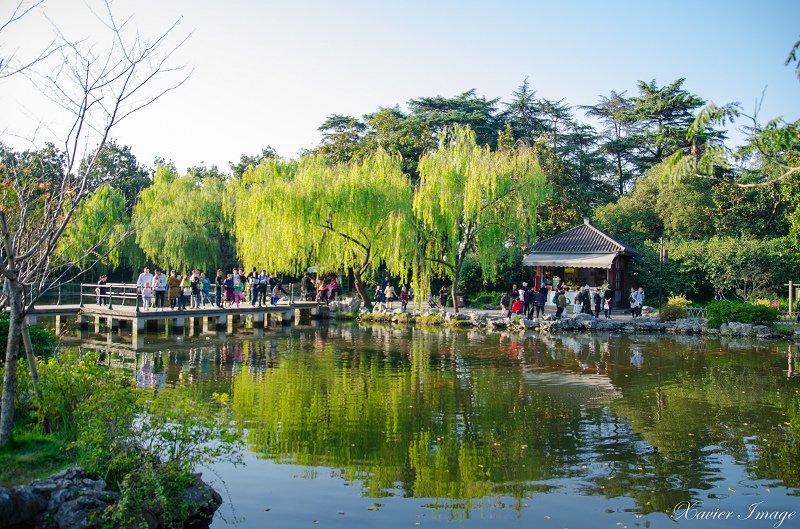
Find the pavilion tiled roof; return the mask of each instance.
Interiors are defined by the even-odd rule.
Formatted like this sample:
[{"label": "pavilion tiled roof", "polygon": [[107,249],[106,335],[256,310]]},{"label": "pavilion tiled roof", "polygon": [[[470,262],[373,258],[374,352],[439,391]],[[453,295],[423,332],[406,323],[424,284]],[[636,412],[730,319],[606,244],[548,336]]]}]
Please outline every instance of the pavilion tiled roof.
[{"label": "pavilion tiled roof", "polygon": [[635,254],[636,252],[589,223],[588,219],[584,219],[584,223],[576,227],[539,242],[534,245],[531,252],[566,253],[620,253]]}]

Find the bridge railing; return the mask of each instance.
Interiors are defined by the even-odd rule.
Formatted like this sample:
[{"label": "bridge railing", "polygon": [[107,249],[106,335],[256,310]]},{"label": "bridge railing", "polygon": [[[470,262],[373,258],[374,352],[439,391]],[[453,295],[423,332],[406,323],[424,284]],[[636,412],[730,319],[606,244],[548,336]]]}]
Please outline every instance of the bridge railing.
[{"label": "bridge railing", "polygon": [[687,307],[687,318],[700,318],[707,319],[707,312],[705,308],[701,307]]},{"label": "bridge railing", "polygon": [[[108,305],[109,310],[115,305],[126,306],[133,306],[137,309],[142,306],[142,299],[137,285],[133,283],[108,283],[101,285],[97,283],[80,283],[79,296],[79,304],[82,308],[85,304]],[[299,291],[299,286],[291,283],[283,285],[284,290],[288,295],[290,304],[294,301],[296,295]],[[209,296],[213,300],[217,300],[217,284],[210,284]],[[56,304],[60,304],[61,295]],[[249,296],[245,301],[250,300]]]},{"label": "bridge railing", "polygon": [[134,306],[139,307],[139,293],[136,285],[128,283],[108,283],[104,284],[92,283],[80,283],[80,300],[79,305],[82,307],[86,304],[88,299],[91,304],[106,305],[111,309],[115,303],[125,307],[127,301],[129,306]]}]

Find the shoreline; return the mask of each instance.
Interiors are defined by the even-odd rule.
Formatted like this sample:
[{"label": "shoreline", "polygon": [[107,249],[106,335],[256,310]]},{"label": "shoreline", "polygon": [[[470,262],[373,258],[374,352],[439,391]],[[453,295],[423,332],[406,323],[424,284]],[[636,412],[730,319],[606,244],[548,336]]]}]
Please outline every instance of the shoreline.
[{"label": "shoreline", "polygon": [[371,312],[363,311],[356,315],[351,312],[341,315],[332,310],[332,317],[339,320],[353,319],[365,323],[473,329],[521,331],[537,331],[543,334],[567,332],[616,332],[626,334],[660,334],[699,335],[713,338],[721,336],[757,338],[763,340],[800,340],[800,331],[789,329],[784,333],[777,331],[771,326],[735,322],[725,323],[718,329],[709,327],[706,320],[702,318],[684,318],[664,322],[657,316],[626,317],[607,319],[586,314],[570,315],[559,320],[554,320],[550,314],[540,319],[529,320],[518,316],[507,317],[493,316],[474,310],[468,310],[455,314],[447,310],[429,311],[413,311],[402,312],[399,308],[391,311],[381,310]]}]

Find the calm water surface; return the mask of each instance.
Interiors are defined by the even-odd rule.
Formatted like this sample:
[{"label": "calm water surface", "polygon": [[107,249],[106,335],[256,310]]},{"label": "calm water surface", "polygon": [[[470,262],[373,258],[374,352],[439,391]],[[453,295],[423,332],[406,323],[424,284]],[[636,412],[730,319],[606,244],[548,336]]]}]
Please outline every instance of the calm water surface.
[{"label": "calm water surface", "polygon": [[[202,336],[160,344],[156,341],[127,361],[141,386],[193,386],[199,399],[219,391],[230,395],[236,421],[246,430],[246,466],[219,465],[204,472],[226,499],[213,522],[212,528],[372,527],[569,528],[598,527],[800,527],[800,519],[755,519],[768,513],[773,517],[800,510],[800,381],[794,368],[795,344],[712,340],[690,337],[486,334],[480,331],[431,331],[343,325],[269,329],[261,338],[242,332],[234,337]],[[707,519],[717,511],[731,512],[727,519]],[[687,502],[700,502],[687,511]]]}]

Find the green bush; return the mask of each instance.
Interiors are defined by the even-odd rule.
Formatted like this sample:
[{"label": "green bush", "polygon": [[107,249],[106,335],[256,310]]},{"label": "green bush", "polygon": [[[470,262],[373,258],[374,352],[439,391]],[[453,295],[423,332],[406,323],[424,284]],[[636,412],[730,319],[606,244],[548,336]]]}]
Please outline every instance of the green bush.
[{"label": "green bush", "polygon": [[114,385],[117,379],[109,368],[98,364],[100,353],[86,353],[82,355],[75,351],[64,351],[39,363],[40,386],[42,393],[42,400],[35,406],[34,413],[43,429],[48,432],[60,432],[70,436],[75,435],[75,412],[87,399],[96,394],[104,395],[110,386]]},{"label": "green bush", "polygon": [[674,321],[682,318],[686,318],[688,315],[687,307],[679,304],[672,304],[668,303],[661,308],[659,312],[660,319],[663,321]]},{"label": "green bush", "polygon": [[767,306],[730,301],[716,301],[708,303],[706,307],[708,320],[708,325],[714,328],[718,328],[724,323],[736,322],[766,325],[776,321],[780,314],[779,309]]},{"label": "green bush", "polygon": [[503,293],[499,291],[481,291],[468,294],[465,299],[465,304],[470,307],[483,308],[487,305],[497,306],[498,305]]},{"label": "green bush", "polygon": [[[34,326],[28,326],[34,353],[38,356],[49,356],[54,352],[58,344],[58,340],[54,333],[50,330]],[[8,340],[9,316],[7,312],[0,312],[0,355],[5,359],[7,340]],[[24,357],[23,343],[20,338],[20,348],[19,357]]]}]

